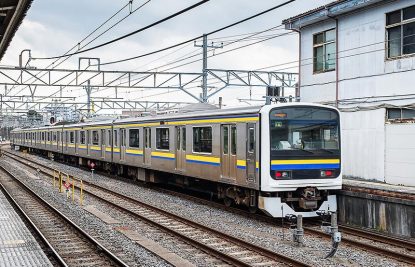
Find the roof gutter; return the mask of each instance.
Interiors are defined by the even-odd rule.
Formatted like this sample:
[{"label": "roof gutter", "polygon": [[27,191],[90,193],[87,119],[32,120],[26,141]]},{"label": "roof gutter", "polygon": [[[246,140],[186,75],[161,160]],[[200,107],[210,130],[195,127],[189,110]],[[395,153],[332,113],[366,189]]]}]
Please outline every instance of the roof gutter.
[{"label": "roof gutter", "polygon": [[294,29],[299,30],[303,27],[309,25],[328,19],[331,17],[336,17],[340,15],[348,13],[377,3],[384,2],[389,2],[382,0],[345,0],[332,3],[321,7],[313,11],[308,12],[304,14],[299,15],[295,17],[287,19],[282,22],[287,30],[292,30]]}]

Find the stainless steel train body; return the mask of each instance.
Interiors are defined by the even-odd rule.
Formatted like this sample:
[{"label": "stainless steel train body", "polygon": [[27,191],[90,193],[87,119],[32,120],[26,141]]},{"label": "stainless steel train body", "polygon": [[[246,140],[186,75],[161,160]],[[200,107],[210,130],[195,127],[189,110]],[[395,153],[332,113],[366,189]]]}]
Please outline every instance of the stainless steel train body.
[{"label": "stainless steel train body", "polygon": [[234,202],[253,208],[258,207],[273,217],[281,217],[290,214],[301,214],[305,217],[316,216],[316,210],[337,211],[336,198],[332,191],[341,188],[340,117],[339,112],[334,108],[315,104],[293,103],[287,103],[258,107],[240,108],[116,120],[112,121],[12,130],[12,144],[18,146],[78,161],[81,164],[94,163],[98,168],[117,171],[147,182],[173,182],[182,186],[189,186],[207,183],[214,185],[218,197],[224,199],[227,204]]}]

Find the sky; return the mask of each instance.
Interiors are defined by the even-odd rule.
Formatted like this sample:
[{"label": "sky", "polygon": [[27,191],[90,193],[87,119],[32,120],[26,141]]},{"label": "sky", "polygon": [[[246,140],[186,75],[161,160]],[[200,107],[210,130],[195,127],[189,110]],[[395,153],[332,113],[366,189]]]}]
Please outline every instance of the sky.
[{"label": "sky", "polygon": [[[61,55],[74,46],[122,7],[127,4],[128,0],[90,0],[86,1],[76,0],[34,0],[32,5],[0,64],[5,65],[18,66],[18,56],[23,49],[31,49],[32,57],[45,57]],[[210,1],[186,13],[154,27],[110,45],[74,56],[60,65],[58,68],[73,69],[78,68],[78,57],[99,57],[103,63],[149,52],[198,36],[255,14],[284,2],[280,0],[210,0]],[[230,69],[253,70],[298,60],[298,34],[292,33],[208,59],[208,68],[217,69]],[[274,27],[278,28],[256,36],[271,36],[288,32],[279,26],[282,20],[325,4],[332,2],[332,0],[299,0],[254,19],[208,37],[210,42],[220,43],[241,38],[231,36],[263,31]],[[133,0],[132,11],[146,2],[144,6],[90,44],[86,48],[108,41],[143,27],[198,2],[197,0]],[[184,56],[200,53],[201,49],[191,44],[154,55],[118,64],[103,66],[104,70],[147,71],[154,68],[160,71],[168,69],[159,67]],[[184,93],[173,90],[149,89],[118,89],[118,96],[130,100],[195,101]],[[217,103],[220,95],[227,107],[254,103],[241,101],[237,99],[260,99],[266,88],[232,87],[224,90],[210,99],[210,103]],[[203,62],[199,61],[188,65],[171,69],[175,72],[201,72]],[[128,6],[87,40],[81,46],[129,13]],[[252,39],[235,43],[214,51],[210,51],[209,55],[258,41]],[[83,88],[66,88],[63,96],[79,96],[80,100],[85,98]],[[94,90],[93,96],[102,96],[114,97],[115,91],[111,89]],[[41,68],[46,67],[54,60],[31,60],[30,66]],[[47,95],[55,92],[56,88],[38,88],[39,95]],[[191,92],[197,95],[202,91],[197,83]],[[294,67],[283,71],[297,72],[296,66],[291,64],[284,67]],[[18,94],[28,93],[28,88],[24,91]],[[215,88],[216,84],[210,84],[211,88]],[[192,59],[201,59],[200,55]],[[14,92],[21,91],[17,87]]]}]

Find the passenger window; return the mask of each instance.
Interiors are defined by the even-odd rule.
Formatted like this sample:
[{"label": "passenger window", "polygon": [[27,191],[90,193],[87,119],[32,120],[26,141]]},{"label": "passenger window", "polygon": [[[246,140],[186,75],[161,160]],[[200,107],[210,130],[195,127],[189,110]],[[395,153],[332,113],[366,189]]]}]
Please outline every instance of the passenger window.
[{"label": "passenger window", "polygon": [[253,128],[249,128],[248,145],[248,151],[252,153],[253,151],[254,153],[255,147],[255,129]]},{"label": "passenger window", "polygon": [[157,128],[156,131],[156,148],[158,149],[169,150],[169,129],[167,128]]},{"label": "passenger window", "polygon": [[194,127],[193,130],[193,151],[195,152],[208,153],[212,153],[212,127]]},{"label": "passenger window", "polygon": [[130,129],[129,132],[129,147],[133,147],[138,148],[139,146],[139,129]]},{"label": "passenger window", "polygon": [[231,153],[232,155],[236,155],[237,147],[236,140],[237,134],[237,130],[236,126],[231,126]]}]

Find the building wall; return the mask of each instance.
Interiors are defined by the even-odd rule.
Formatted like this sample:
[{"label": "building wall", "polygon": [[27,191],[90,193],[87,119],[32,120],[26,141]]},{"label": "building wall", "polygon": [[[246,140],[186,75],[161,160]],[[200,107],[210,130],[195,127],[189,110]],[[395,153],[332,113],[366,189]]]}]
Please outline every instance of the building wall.
[{"label": "building wall", "polygon": [[387,183],[415,186],[415,181],[414,177],[415,171],[415,142],[413,141],[415,134],[415,124],[386,124],[386,130],[385,177]]},{"label": "building wall", "polygon": [[384,182],[385,172],[384,164],[385,148],[385,125],[384,123],[385,109],[377,109],[377,110],[353,112],[343,112],[342,115],[342,163],[343,173],[346,177],[357,178],[362,178]]},{"label": "building wall", "polygon": [[[415,56],[410,56],[399,59],[390,60],[386,58],[386,29],[386,13],[404,8],[415,4],[414,0],[402,0],[398,1],[386,1],[381,5],[376,5],[339,17],[337,23],[338,27],[338,65],[336,66],[338,74],[338,84],[339,108],[343,109],[342,132],[343,174],[348,177],[376,180],[394,184],[414,185],[415,180],[410,178],[411,174],[415,173],[415,146],[413,141],[410,145],[410,135],[415,136],[415,124],[405,125],[385,125],[385,107],[363,111],[364,107],[388,104],[400,106],[415,103],[415,92],[413,88],[415,80]],[[301,101],[308,102],[325,102],[334,105],[336,98],[336,70],[317,74],[313,74],[313,35],[336,27],[336,22],[333,18],[322,22],[307,26],[301,29],[301,52],[300,93]],[[350,112],[351,108],[360,111]]]},{"label": "building wall", "polygon": [[[414,74],[411,70],[415,69],[415,57],[410,57],[394,60],[385,60],[385,37],[386,13],[409,6],[414,5],[414,1],[408,0],[400,0],[373,7],[342,16],[338,20],[338,37],[339,63],[337,67],[339,78],[339,99],[366,98],[364,103],[353,103],[344,106],[347,107],[359,104],[364,106],[370,104],[374,96],[413,94],[413,89],[409,86],[413,81]],[[330,29],[335,27],[335,19],[324,22],[308,26],[301,30],[301,89],[300,89],[302,101],[321,102],[335,100],[336,92],[336,72],[332,71],[313,75],[313,34]],[[400,100],[389,103],[399,105],[414,102],[413,98],[405,101]]]}]

